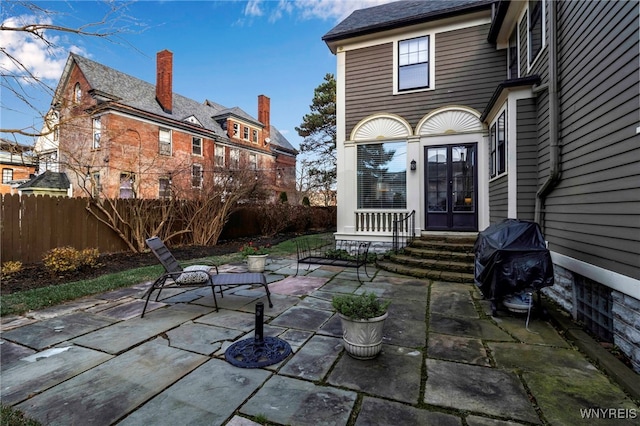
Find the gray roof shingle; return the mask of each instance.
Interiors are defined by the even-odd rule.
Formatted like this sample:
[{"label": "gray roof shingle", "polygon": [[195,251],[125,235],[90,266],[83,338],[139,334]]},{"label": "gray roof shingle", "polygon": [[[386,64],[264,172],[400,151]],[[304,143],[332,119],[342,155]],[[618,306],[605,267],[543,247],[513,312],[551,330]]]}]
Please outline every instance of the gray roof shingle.
[{"label": "gray roof shingle", "polygon": [[412,1],[398,1],[355,11],[323,36],[322,38],[326,43],[350,37],[367,34],[440,18],[450,15],[476,8],[485,8],[496,0],[416,0]]},{"label": "gray roof shingle", "polygon": [[[172,114],[165,112],[156,100],[156,90],[155,85],[144,81],[71,52],[69,59],[77,64],[93,89],[123,105],[171,120],[183,121],[192,116],[196,118],[204,128],[220,136],[226,137],[226,133],[214,118],[230,112],[260,125],[259,121],[249,115],[238,107],[228,108],[214,102],[208,101],[201,103],[173,92]],[[284,148],[294,151],[295,149],[286,138],[282,137],[278,142]]]},{"label": "gray roof shingle", "polygon": [[70,186],[70,182],[66,174],[64,173],[47,170],[43,173],[39,175],[25,183],[19,186],[18,189],[37,188],[60,189],[68,189]]}]

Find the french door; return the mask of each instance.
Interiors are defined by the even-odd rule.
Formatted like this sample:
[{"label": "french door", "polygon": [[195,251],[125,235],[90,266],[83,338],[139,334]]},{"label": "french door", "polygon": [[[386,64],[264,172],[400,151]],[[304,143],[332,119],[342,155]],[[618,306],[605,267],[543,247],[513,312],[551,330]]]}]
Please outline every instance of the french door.
[{"label": "french door", "polygon": [[430,230],[461,231],[477,231],[477,144],[461,144],[457,145],[429,146],[425,148],[425,198],[426,224],[425,229]]}]

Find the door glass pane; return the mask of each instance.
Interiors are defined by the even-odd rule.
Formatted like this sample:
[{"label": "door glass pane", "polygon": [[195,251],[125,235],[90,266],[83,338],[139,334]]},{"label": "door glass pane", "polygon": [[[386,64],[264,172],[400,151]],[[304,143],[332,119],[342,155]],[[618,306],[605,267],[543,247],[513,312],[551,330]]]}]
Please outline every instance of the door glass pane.
[{"label": "door glass pane", "polygon": [[475,190],[474,186],[475,166],[475,150],[470,147],[462,146],[454,146],[452,149],[452,160],[453,186],[452,190],[453,202],[453,211],[466,212],[470,212],[475,211]]},{"label": "door glass pane", "polygon": [[429,148],[427,152],[427,174],[428,212],[447,212],[447,201],[447,148]]}]

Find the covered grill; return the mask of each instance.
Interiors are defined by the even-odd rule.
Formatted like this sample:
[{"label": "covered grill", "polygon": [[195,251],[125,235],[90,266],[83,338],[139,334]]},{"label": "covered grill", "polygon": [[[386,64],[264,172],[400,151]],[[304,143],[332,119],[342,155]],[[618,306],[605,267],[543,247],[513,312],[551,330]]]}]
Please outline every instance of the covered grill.
[{"label": "covered grill", "polygon": [[537,291],[544,287],[553,285],[554,281],[553,266],[550,253],[546,246],[542,233],[537,223],[515,219],[506,219],[500,223],[491,226],[479,233],[474,247],[475,255],[475,283],[479,287],[485,298],[491,300],[494,315],[497,303],[504,300],[507,296]]}]

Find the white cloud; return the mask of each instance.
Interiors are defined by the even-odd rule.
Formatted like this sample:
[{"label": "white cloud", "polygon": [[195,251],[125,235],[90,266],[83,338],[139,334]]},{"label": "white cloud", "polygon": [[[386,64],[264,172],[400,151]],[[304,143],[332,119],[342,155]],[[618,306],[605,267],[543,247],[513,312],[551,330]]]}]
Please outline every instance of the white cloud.
[{"label": "white cloud", "polygon": [[298,0],[294,2],[295,6],[300,12],[302,17],[306,19],[316,18],[340,21],[348,16],[355,10],[371,7],[386,3],[389,3],[397,0]]},{"label": "white cloud", "polygon": [[[38,78],[53,81],[57,80],[61,75],[66,59],[67,48],[59,47],[60,37],[50,36],[45,30],[42,34],[52,45],[48,45],[32,34],[22,31],[0,31],[0,44],[14,60],[5,55],[0,55],[0,68],[5,72],[16,75],[25,75],[25,69]],[[23,15],[6,19],[3,24],[11,28],[29,23],[53,24],[49,18],[44,19],[33,16]]]},{"label": "white cloud", "polygon": [[247,3],[244,10],[244,14],[253,17],[260,16],[264,15],[261,6],[262,0],[252,0],[248,2]]},{"label": "white cloud", "polygon": [[244,15],[253,17],[260,16],[268,14],[270,22],[274,22],[286,15],[291,15],[296,14],[302,19],[313,19],[334,20],[337,22],[345,18],[355,10],[392,2],[398,0],[280,0],[276,1],[260,0],[250,0],[247,4],[244,10]]}]

